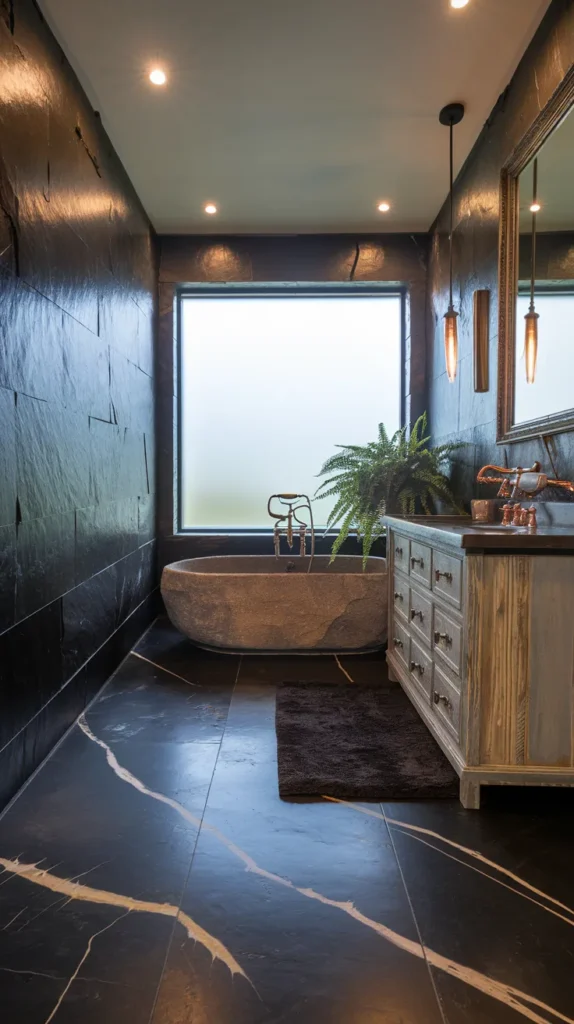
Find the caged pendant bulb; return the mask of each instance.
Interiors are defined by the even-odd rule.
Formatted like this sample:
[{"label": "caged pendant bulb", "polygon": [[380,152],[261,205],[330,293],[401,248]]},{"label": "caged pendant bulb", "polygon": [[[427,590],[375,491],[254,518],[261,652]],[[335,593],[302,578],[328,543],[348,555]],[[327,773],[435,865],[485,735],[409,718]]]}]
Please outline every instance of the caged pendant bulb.
[{"label": "caged pendant bulb", "polygon": [[538,326],[539,314],[531,307],[525,318],[526,329],[525,332],[525,357],[526,377],[527,383],[532,384],[535,382],[538,347]]},{"label": "caged pendant bulb", "polygon": [[458,333],[457,324],[458,314],[451,305],[444,317],[444,338],[446,369],[449,382],[453,383],[456,377],[458,359]]}]

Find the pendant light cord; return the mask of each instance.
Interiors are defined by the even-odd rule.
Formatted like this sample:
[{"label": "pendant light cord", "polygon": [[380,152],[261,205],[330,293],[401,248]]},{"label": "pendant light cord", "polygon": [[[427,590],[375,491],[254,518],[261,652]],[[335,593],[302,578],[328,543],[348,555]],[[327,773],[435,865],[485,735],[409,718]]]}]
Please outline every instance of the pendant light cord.
[{"label": "pendant light cord", "polygon": [[532,205],[533,209],[532,216],[531,260],[531,277],[530,312],[535,312],[535,293],[536,271],[536,210],[533,208],[537,206],[538,196],[538,159],[536,158],[533,165],[533,198]]},{"label": "pendant light cord", "polygon": [[453,310],[453,190],[454,156],[454,126],[451,118],[449,130],[450,134],[450,164],[449,182],[450,194],[450,218],[449,255],[449,309]]}]

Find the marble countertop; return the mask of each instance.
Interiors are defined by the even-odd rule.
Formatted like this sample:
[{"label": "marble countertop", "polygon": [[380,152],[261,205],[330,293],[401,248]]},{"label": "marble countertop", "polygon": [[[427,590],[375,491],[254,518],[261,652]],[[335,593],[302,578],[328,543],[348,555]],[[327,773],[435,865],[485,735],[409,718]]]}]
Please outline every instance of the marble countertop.
[{"label": "marble countertop", "polygon": [[410,517],[388,516],[384,518],[387,527],[398,530],[407,535],[424,542],[474,551],[495,550],[531,551],[542,550],[569,550],[574,552],[574,521],[569,525],[553,525],[544,521],[534,533],[525,528],[505,527],[495,523],[482,525],[474,523],[470,517],[456,516],[416,516]]}]

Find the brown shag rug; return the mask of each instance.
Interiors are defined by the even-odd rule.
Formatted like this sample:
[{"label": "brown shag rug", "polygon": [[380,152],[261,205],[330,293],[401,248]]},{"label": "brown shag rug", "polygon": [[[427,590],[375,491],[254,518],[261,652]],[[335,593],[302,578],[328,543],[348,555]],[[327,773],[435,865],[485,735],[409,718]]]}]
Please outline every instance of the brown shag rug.
[{"label": "brown shag rug", "polygon": [[458,796],[458,776],[400,687],[389,689],[379,686],[328,685],[316,683],[282,683],[277,692],[276,723],[278,754],[279,793],[281,797],[308,796],[328,796],[363,801],[451,798]]}]

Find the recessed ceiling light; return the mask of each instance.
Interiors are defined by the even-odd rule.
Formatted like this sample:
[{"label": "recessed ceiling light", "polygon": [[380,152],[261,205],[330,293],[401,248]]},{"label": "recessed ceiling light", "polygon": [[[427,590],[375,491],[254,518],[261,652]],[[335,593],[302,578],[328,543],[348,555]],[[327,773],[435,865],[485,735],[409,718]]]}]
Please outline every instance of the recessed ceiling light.
[{"label": "recessed ceiling light", "polygon": [[531,204],[530,208],[530,212],[535,213],[539,212],[541,209],[541,205],[539,202],[535,202]]},{"label": "recessed ceiling light", "polygon": [[204,207],[204,212],[209,215],[213,215],[217,213],[217,206],[213,203],[207,203]]},{"label": "recessed ceiling light", "polygon": [[470,0],[450,0],[451,7],[457,9],[463,8],[469,4]]},{"label": "recessed ceiling light", "polygon": [[163,70],[159,68],[154,68],[149,75],[150,81],[155,85],[160,86],[165,84],[167,80],[167,76]]},{"label": "recessed ceiling light", "polygon": [[378,212],[384,213],[389,212],[390,208],[390,204],[387,202],[382,202],[377,205]]}]

